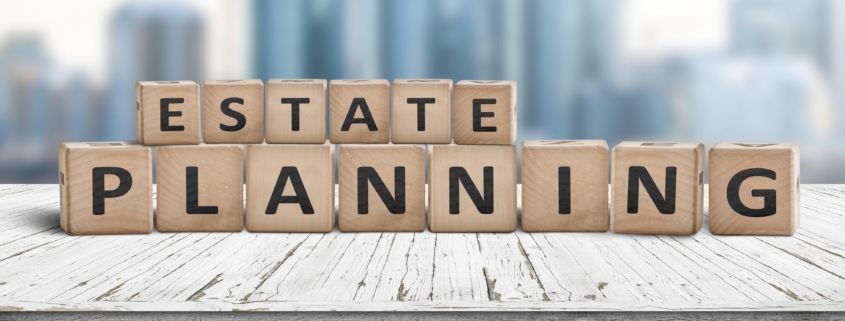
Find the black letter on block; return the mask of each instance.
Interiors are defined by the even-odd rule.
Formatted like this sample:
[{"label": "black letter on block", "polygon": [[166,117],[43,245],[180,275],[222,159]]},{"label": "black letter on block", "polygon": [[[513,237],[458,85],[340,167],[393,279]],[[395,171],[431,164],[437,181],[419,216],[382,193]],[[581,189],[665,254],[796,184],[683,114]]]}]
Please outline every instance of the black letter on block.
[{"label": "black letter on block", "polygon": [[[125,169],[117,167],[96,167],[92,169],[93,194],[93,215],[101,215],[105,214],[105,198],[113,198],[125,195],[131,188],[133,181],[130,173]],[[105,190],[105,175],[113,175],[117,176],[119,180],[119,184],[116,189],[108,191]]]},{"label": "black letter on block", "polygon": [[[367,124],[369,131],[377,131],[378,129],[372,116],[368,106],[364,98],[354,98],[350,107],[347,115],[341,128],[341,131],[349,131],[350,126],[354,123],[360,123]],[[355,118],[355,113],[358,108],[360,108],[363,116],[363,118]]]},{"label": "black letter on block", "polygon": [[406,210],[405,191],[405,167],[399,166],[394,168],[394,188],[396,196],[394,198],[373,167],[359,167],[357,171],[358,177],[358,214],[368,214],[368,181],[370,181],[378,195],[385,204],[390,213],[395,214],[404,214]]},{"label": "black letter on block", "polygon": [[186,168],[186,210],[187,214],[218,214],[218,206],[198,206],[198,167],[192,166]]},{"label": "black letter on block", "polygon": [[764,217],[773,215],[777,212],[776,207],[776,191],[772,189],[760,190],[755,189],[751,191],[751,195],[755,197],[764,197],[764,207],[760,209],[752,209],[744,205],[741,200],[739,194],[739,190],[742,183],[747,179],[751,177],[758,176],[765,177],[774,180],[776,179],[776,172],[768,169],[758,168],[752,168],[741,171],[732,177],[727,186],[727,199],[731,208],[739,214],[748,217]]},{"label": "black letter on block", "polygon": [[407,101],[408,104],[417,104],[417,123],[418,131],[425,131],[425,104],[431,104],[435,103],[435,98],[408,98]]},{"label": "black letter on block", "polygon": [[481,104],[495,104],[497,99],[473,99],[473,132],[496,132],[498,127],[492,126],[481,126],[481,117],[494,117],[495,113],[493,112],[481,112]]},{"label": "black letter on block", "polygon": [[[297,168],[293,166],[284,166],[281,170],[274,189],[264,214],[275,214],[277,211],[278,205],[282,203],[298,203],[303,214],[314,214],[313,206],[307,193]],[[295,192],[295,196],[283,196],[282,194],[289,178]]]},{"label": "black letter on block", "polygon": [[235,103],[243,105],[245,101],[241,98],[234,97],[228,98],[222,101],[221,105],[221,109],[224,114],[237,120],[237,122],[234,126],[230,126],[222,124],[220,124],[220,129],[226,131],[232,132],[240,130],[244,128],[246,123],[246,119],[243,114],[230,108],[230,104]]},{"label": "black letter on block", "polygon": [[558,167],[558,198],[559,214],[571,214],[571,188],[570,171],[570,167],[566,166]]},{"label": "black letter on block", "polygon": [[484,196],[482,197],[466,170],[462,167],[450,167],[449,172],[449,184],[450,214],[460,214],[459,182],[463,185],[467,193],[479,212],[482,214],[492,214],[494,210],[494,173],[492,165],[483,167],[483,177]]},{"label": "black letter on block", "polygon": [[291,104],[292,118],[291,116],[292,122],[292,131],[300,131],[300,104],[310,104],[310,98],[282,98],[281,101],[282,104]]},{"label": "black letter on block", "polygon": [[160,101],[160,131],[183,131],[185,130],[184,126],[169,126],[169,117],[178,117],[182,115],[182,111],[169,111],[169,104],[175,104],[184,103],[184,98],[162,98]]},{"label": "black letter on block", "polygon": [[677,167],[666,167],[666,181],[665,183],[666,195],[664,199],[658,188],[645,167],[639,166],[631,166],[629,169],[628,192],[627,213],[632,214],[638,213],[639,181],[642,181],[644,187],[660,213],[665,214],[674,214],[675,210]]}]

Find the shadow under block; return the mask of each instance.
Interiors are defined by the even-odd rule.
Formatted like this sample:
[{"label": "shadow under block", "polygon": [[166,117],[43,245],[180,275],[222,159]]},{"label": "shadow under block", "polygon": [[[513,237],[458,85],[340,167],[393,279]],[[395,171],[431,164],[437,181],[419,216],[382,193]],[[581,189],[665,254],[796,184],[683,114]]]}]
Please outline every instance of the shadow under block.
[{"label": "shadow under block", "polygon": [[242,230],[244,222],[243,201],[243,176],[244,154],[242,145],[203,145],[194,146],[158,146],[156,151],[157,173],[157,201],[156,224],[158,231],[165,232],[237,232]]},{"label": "shadow under block", "polygon": [[200,115],[200,92],[198,84],[192,81],[144,81],[136,83],[136,132],[137,140],[143,145],[151,146],[158,145],[197,145],[201,142]]},{"label": "shadow under block", "polygon": [[454,138],[456,144],[479,144],[512,145],[516,136],[516,123],[517,85],[515,81],[494,81],[472,80],[461,80],[454,87]]},{"label": "shadow under block", "polygon": [[391,88],[392,93],[391,120],[391,143],[440,144],[447,144],[451,142],[452,134],[452,79],[395,79]]},{"label": "shadow under block", "polygon": [[611,229],[614,233],[633,234],[664,234],[691,235],[697,233],[703,222],[703,186],[704,146],[698,143],[637,142],[622,142],[613,149],[612,158],[611,191]]},{"label": "shadow under block", "polygon": [[799,228],[800,212],[799,194],[800,190],[800,149],[797,143],[760,144],[756,143],[718,143],[710,149],[709,178],[709,230],[714,234],[751,235],[792,235]]},{"label": "shadow under block", "polygon": [[341,231],[348,232],[420,232],[425,230],[425,147],[421,145],[340,145],[338,161],[339,175],[339,193],[338,226]]},{"label": "shadow under block", "polygon": [[390,85],[386,79],[362,79],[360,80],[331,80],[330,85],[330,141],[335,144],[352,143],[388,143],[390,139],[390,123],[389,119],[390,105]]},{"label": "shadow under block", "polygon": [[264,141],[264,84],[260,79],[250,79],[248,80],[206,80],[203,84],[203,142],[208,143],[228,143],[237,144],[260,143]]},{"label": "shadow under block", "polygon": [[516,147],[512,145],[503,146],[483,145],[449,145],[429,145],[429,229],[433,232],[514,232],[517,226],[516,185]]},{"label": "shadow under block", "polygon": [[326,89],[327,81],[323,79],[270,79],[266,85],[266,143],[288,143],[323,144],[326,140]]},{"label": "shadow under block", "polygon": [[69,235],[149,233],[153,230],[152,167],[152,149],[133,142],[96,142],[94,143],[62,143],[59,148],[60,220],[60,225]]},{"label": "shadow under block", "polygon": [[327,142],[323,144],[277,145],[270,144],[248,145],[246,152],[247,156],[246,213],[246,229],[251,232],[330,232],[334,227],[335,204],[334,199],[334,145]]},{"label": "shadow under block", "polygon": [[522,230],[529,232],[605,232],[608,228],[608,146],[604,140],[572,140],[568,141],[552,140],[522,141]]}]

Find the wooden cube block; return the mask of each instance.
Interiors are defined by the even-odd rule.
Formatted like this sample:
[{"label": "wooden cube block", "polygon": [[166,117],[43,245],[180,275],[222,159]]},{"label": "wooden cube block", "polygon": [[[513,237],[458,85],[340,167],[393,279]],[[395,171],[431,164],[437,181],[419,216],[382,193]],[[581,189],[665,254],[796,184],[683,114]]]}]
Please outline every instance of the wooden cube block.
[{"label": "wooden cube block", "polygon": [[247,146],[246,229],[251,232],[330,232],[334,227],[335,204],[334,199],[335,192],[334,177],[334,145],[324,141],[324,144],[279,145],[265,144]]},{"label": "wooden cube block", "polygon": [[516,119],[517,86],[515,81],[496,81],[462,80],[456,84],[454,91],[454,136],[456,144],[483,144],[506,145],[513,144],[516,136]]},{"label": "wooden cube block", "polygon": [[156,151],[157,173],[157,229],[162,232],[237,232],[242,230],[244,222],[243,202],[243,177],[244,153],[242,145],[209,145],[204,144],[196,146],[158,146]]},{"label": "wooden cube block", "polygon": [[500,146],[460,145],[451,144],[447,145],[431,145],[429,151],[429,229],[433,232],[514,232],[517,226],[516,183],[516,149],[514,145]]},{"label": "wooden cube block", "polygon": [[383,79],[362,80],[331,80],[330,85],[330,139],[332,143],[387,143],[390,139],[389,117],[390,107],[390,86],[387,80]]},{"label": "wooden cube block", "polygon": [[611,230],[615,233],[638,234],[672,234],[691,235],[697,233],[703,222],[703,186],[704,146],[699,143],[641,142],[623,142],[613,148],[611,183]]},{"label": "wooden cube block", "polygon": [[608,146],[604,140],[555,140],[543,141],[533,140],[522,142],[522,230],[529,232],[603,232],[608,230]]},{"label": "wooden cube block", "polygon": [[404,143],[447,144],[451,142],[452,130],[452,79],[395,79],[392,85],[391,130],[391,142],[396,143]]},{"label": "wooden cube block", "polygon": [[136,132],[137,140],[143,145],[195,145],[200,143],[200,106],[199,85],[192,81],[141,81],[136,84]]},{"label": "wooden cube block", "polygon": [[289,143],[322,144],[326,141],[326,87],[327,81],[323,79],[270,79],[267,84],[266,105],[267,122],[266,127],[266,142],[271,143]]},{"label": "wooden cube block", "polygon": [[341,231],[350,232],[378,232],[425,231],[425,147],[421,145],[388,145],[340,145],[338,158],[339,182],[338,226]]},{"label": "wooden cube block", "polygon": [[755,235],[792,235],[798,229],[800,216],[800,149],[797,143],[718,143],[710,149],[709,180],[709,230],[714,234]]},{"label": "wooden cube block", "polygon": [[153,226],[152,166],[152,154],[151,149],[134,142],[97,142],[95,143],[62,143],[59,148],[60,220],[60,225],[69,235],[106,234],[151,233]]},{"label": "wooden cube block", "polygon": [[264,141],[264,83],[259,79],[249,79],[247,80],[206,80],[203,84],[203,142],[208,143],[233,143],[237,144],[260,143]]}]

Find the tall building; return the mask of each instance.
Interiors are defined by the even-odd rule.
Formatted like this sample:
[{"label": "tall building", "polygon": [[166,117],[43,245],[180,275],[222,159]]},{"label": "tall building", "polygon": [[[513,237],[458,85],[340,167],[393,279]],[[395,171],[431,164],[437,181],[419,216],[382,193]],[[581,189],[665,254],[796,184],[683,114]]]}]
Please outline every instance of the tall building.
[{"label": "tall building", "polygon": [[196,9],[183,3],[167,3],[131,2],[119,9],[110,22],[109,88],[103,112],[104,120],[102,138],[109,140],[135,139],[135,97],[134,86],[137,81],[148,80],[193,80],[199,83],[203,82],[204,44],[204,30],[202,17]]},{"label": "tall building", "polygon": [[568,1],[539,0],[529,2],[528,34],[529,40],[529,62],[530,85],[528,93],[531,105],[530,122],[541,129],[545,137],[570,138],[577,137],[611,139],[620,135],[612,125],[616,107],[614,83],[619,59],[616,48],[617,37],[615,28],[618,3],[614,0],[590,1],[586,0]]}]

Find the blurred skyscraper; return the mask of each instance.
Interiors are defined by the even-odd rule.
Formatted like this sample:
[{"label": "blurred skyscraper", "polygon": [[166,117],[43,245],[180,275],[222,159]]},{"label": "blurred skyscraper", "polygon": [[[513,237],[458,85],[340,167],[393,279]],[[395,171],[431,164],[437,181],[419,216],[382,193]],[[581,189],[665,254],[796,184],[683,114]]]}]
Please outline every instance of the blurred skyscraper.
[{"label": "blurred skyscraper", "polygon": [[118,10],[111,21],[109,75],[106,104],[103,110],[104,128],[103,136],[109,140],[130,140],[135,138],[135,82],[143,80],[193,80],[201,84],[203,80],[204,60],[204,35],[203,18],[196,9],[183,3],[173,2],[130,2]]}]

